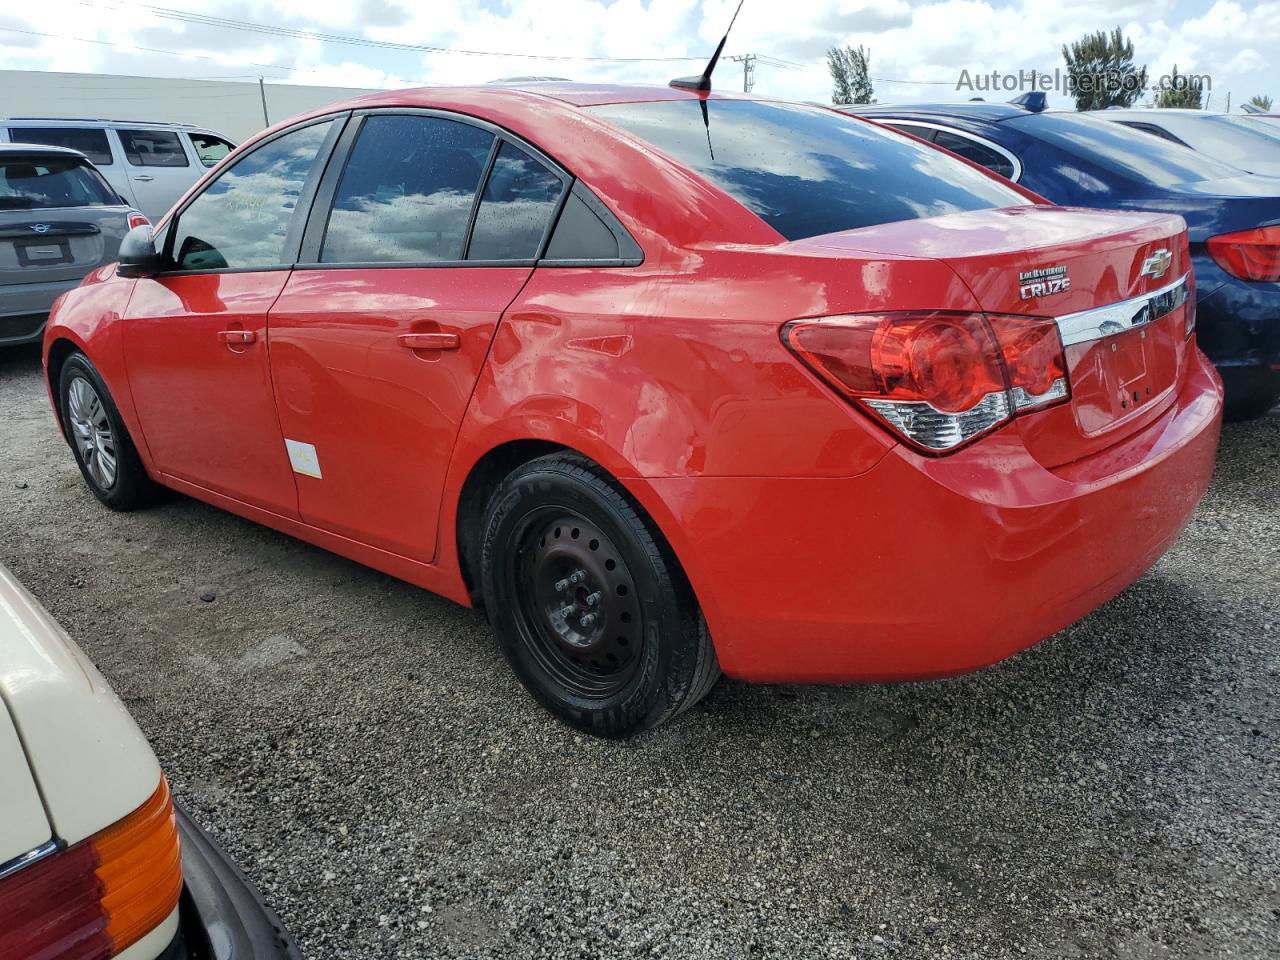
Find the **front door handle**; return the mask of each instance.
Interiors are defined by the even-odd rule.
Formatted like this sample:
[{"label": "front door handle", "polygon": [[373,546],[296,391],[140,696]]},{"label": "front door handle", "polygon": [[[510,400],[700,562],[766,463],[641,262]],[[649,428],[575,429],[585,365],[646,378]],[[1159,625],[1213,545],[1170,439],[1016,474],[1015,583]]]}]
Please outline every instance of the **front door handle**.
[{"label": "front door handle", "polygon": [[138,181],[149,182],[154,180],[154,177],[150,175],[135,175],[134,179]]},{"label": "front door handle", "polygon": [[219,340],[230,345],[245,345],[250,344],[256,341],[256,333],[251,330],[233,330],[222,330],[218,334]]},{"label": "front door handle", "polygon": [[460,345],[460,339],[457,333],[437,332],[428,333],[408,333],[399,335],[399,341],[403,347],[414,350],[457,350]]}]

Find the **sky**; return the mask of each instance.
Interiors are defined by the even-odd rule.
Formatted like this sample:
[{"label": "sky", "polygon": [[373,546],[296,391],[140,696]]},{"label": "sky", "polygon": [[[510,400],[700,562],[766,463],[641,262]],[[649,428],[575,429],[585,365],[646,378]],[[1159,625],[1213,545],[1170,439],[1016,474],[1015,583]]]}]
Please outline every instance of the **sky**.
[{"label": "sky", "polygon": [[[373,88],[480,82],[502,77],[548,75],[578,80],[664,83],[672,77],[699,72],[731,18],[738,0],[354,0],[348,3],[315,0],[39,0],[0,6],[0,68],[185,78],[227,78]],[[831,89],[824,53],[833,45],[868,46],[876,96],[882,102],[1011,98],[1022,89],[985,91],[979,76],[1060,69],[1062,45],[1089,31],[1121,27],[1154,77],[1178,69],[1210,76],[1211,108],[1222,109],[1259,93],[1280,96],[1280,0],[1121,0],[1092,4],[986,0],[746,0],[724,55],[758,54],[754,91],[790,99],[828,101]],[[715,75],[718,87],[742,89],[742,63],[723,60]],[[288,37],[242,29],[245,23],[287,30]],[[241,28],[191,20],[190,14],[239,22]],[[363,40],[364,44],[318,39],[316,33]],[[378,46],[389,43],[443,48],[429,51]],[[1050,91],[1051,105],[1069,107],[1068,97]]]}]

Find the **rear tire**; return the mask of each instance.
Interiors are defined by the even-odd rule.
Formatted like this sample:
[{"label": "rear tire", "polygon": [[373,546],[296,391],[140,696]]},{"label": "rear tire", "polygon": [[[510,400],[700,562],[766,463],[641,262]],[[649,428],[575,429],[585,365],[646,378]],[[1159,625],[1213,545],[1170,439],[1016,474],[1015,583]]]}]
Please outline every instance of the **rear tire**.
[{"label": "rear tire", "polygon": [[481,566],[486,606],[501,648],[521,682],[543,705],[571,726],[597,736],[623,738],[652,727],[683,712],[707,694],[720,675],[718,662],[693,592],[669,548],[610,477],[595,463],[574,454],[551,454],[520,466],[501,483],[490,500],[482,529]]},{"label": "rear tire", "polygon": [[98,371],[83,353],[75,352],[65,360],[59,374],[58,397],[66,437],[86,484],[97,499],[115,511],[130,511],[144,506],[156,500],[159,489],[148,476],[109,392]]}]

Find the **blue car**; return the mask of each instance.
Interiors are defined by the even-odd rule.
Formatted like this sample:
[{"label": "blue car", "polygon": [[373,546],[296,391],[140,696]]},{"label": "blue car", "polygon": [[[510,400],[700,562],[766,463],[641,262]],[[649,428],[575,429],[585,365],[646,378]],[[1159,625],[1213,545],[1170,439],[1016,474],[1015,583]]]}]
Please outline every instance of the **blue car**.
[{"label": "blue car", "polygon": [[1188,224],[1197,288],[1197,321],[1200,346],[1220,370],[1226,386],[1226,418],[1240,420],[1263,415],[1280,399],[1280,178],[1251,174],[1201,153],[1094,114],[1037,111],[1033,105],[980,102],[856,107],[845,110],[919,136],[981,165],[1061,205],[1170,212],[1182,215]]}]

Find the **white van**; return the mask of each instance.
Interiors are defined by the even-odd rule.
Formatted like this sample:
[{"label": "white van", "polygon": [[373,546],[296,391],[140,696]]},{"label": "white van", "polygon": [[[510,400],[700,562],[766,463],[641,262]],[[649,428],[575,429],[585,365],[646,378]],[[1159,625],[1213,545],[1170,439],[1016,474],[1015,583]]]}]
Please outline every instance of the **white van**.
[{"label": "white van", "polygon": [[157,221],[196,180],[234,148],[235,144],[227,138],[212,131],[186,124],[83,119],[23,117],[0,118],[0,142],[28,143],[67,147],[80,151],[97,167],[126,202],[139,209],[153,222]]}]

